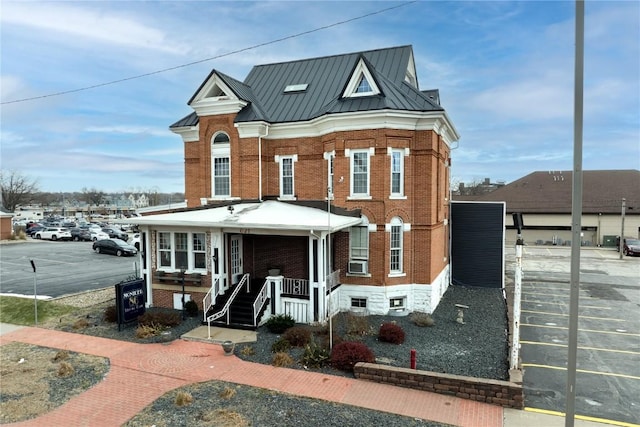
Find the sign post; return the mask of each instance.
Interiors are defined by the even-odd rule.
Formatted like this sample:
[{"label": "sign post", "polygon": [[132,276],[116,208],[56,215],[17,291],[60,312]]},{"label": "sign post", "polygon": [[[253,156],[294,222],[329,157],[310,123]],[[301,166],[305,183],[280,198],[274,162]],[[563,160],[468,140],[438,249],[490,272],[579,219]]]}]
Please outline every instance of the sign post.
[{"label": "sign post", "polygon": [[34,313],[35,325],[37,326],[38,322],[38,318],[37,299],[37,277],[36,268],[35,264],[33,260],[29,260],[32,267],[34,274]]}]

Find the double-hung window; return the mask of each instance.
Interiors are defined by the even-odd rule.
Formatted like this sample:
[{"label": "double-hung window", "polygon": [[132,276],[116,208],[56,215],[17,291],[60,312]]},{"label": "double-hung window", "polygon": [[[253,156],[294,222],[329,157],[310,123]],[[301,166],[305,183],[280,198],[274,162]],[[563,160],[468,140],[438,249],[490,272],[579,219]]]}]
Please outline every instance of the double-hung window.
[{"label": "double-hung window", "polygon": [[213,137],[211,150],[212,160],[212,196],[215,198],[227,198],[231,196],[231,179],[230,156],[230,143],[229,136],[225,133],[218,133]]},{"label": "double-hung window", "polygon": [[163,231],[158,233],[157,238],[158,260],[157,268],[162,270],[175,271],[183,269],[187,271],[206,271],[206,233],[177,232]]},{"label": "double-hung window", "polygon": [[403,273],[403,223],[398,217],[394,217],[391,222],[390,227],[390,274]]},{"label": "double-hung window", "polygon": [[297,155],[292,155],[284,156],[276,155],[275,160],[279,165],[280,198],[283,199],[295,199],[295,183],[294,164],[297,160]]},{"label": "double-hung window", "polygon": [[400,149],[388,148],[388,154],[390,158],[390,194],[391,198],[404,198],[405,194],[404,187],[404,157],[408,155],[408,149]]},{"label": "double-hung window", "polygon": [[345,154],[350,157],[351,176],[350,191],[351,193],[350,198],[370,198],[370,172],[371,174],[370,158],[374,152],[374,148],[369,148],[371,149],[345,150]]}]

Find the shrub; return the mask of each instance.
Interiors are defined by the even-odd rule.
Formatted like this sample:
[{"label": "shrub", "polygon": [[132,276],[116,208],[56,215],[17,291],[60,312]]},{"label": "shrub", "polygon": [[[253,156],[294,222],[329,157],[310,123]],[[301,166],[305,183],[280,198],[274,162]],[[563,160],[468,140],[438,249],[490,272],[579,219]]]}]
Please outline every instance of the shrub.
[{"label": "shrub", "polygon": [[220,392],[219,396],[224,399],[228,400],[235,396],[236,394],[236,390],[232,388],[228,387],[224,387],[226,388],[221,392]]},{"label": "shrub", "polygon": [[256,352],[255,351],[254,347],[253,347],[249,345],[246,345],[242,347],[240,351],[240,354],[244,356],[250,356],[255,355]]},{"label": "shrub", "polygon": [[57,376],[60,377],[68,377],[72,375],[75,371],[75,370],[71,364],[65,361],[62,361],[59,365],[57,372]]},{"label": "shrub", "polygon": [[74,330],[78,330],[87,328],[89,326],[89,322],[86,319],[82,318],[77,320],[73,323],[72,327]]},{"label": "shrub", "polygon": [[371,363],[375,362],[375,357],[372,351],[364,344],[359,342],[346,341],[336,345],[331,352],[331,365],[337,369],[345,371],[352,371],[356,363],[361,362],[366,362]]},{"label": "shrub", "polygon": [[369,318],[365,316],[356,316],[348,312],[344,317],[345,326],[346,334],[352,336],[363,336],[371,334],[373,330],[369,322]]},{"label": "shrub", "polygon": [[307,367],[318,368],[324,366],[330,357],[329,353],[328,348],[318,344],[315,340],[311,339],[309,343],[305,345],[305,349],[301,359],[302,364]]},{"label": "shrub", "polygon": [[380,328],[378,338],[381,342],[386,342],[394,344],[402,344],[405,339],[405,333],[401,326],[394,323],[383,323]]},{"label": "shrub", "polygon": [[291,327],[295,326],[295,319],[291,316],[287,314],[281,314],[270,317],[265,324],[265,325],[270,332],[278,334],[282,333]]},{"label": "shrub", "polygon": [[281,337],[272,344],[271,351],[275,353],[284,352],[288,351],[291,347],[291,345],[289,341],[282,337]]},{"label": "shrub", "polygon": [[198,306],[196,302],[192,300],[190,300],[185,303],[185,310],[186,312],[189,317],[197,317],[198,315],[199,310]]},{"label": "shrub", "polygon": [[422,327],[429,327],[434,325],[434,320],[429,313],[419,312],[413,312],[410,317],[410,321],[417,326]]},{"label": "shrub", "polygon": [[146,325],[139,325],[136,329],[136,337],[142,339],[148,338],[150,337],[159,335],[164,329],[162,326],[154,324]]},{"label": "shrub", "polygon": [[189,405],[193,402],[193,398],[191,394],[187,392],[183,391],[178,391],[176,395],[175,404],[180,407],[183,406]]},{"label": "shrub", "polygon": [[166,327],[171,327],[179,325],[181,322],[181,317],[179,313],[175,311],[147,311],[137,318],[139,326]]},{"label": "shrub", "polygon": [[295,326],[286,330],[282,336],[282,338],[287,340],[292,346],[297,347],[302,347],[308,344],[311,338],[311,331],[309,328],[302,326]]},{"label": "shrub", "polygon": [[286,367],[291,366],[294,362],[294,361],[291,356],[287,353],[283,352],[279,352],[274,355],[272,362],[273,366],[280,367]]},{"label": "shrub", "polygon": [[65,360],[69,358],[69,352],[66,350],[59,350],[56,354],[52,360],[55,362],[61,361]]},{"label": "shrub", "polygon": [[117,322],[117,310],[115,305],[107,306],[104,312],[104,319],[106,322],[113,323]]}]

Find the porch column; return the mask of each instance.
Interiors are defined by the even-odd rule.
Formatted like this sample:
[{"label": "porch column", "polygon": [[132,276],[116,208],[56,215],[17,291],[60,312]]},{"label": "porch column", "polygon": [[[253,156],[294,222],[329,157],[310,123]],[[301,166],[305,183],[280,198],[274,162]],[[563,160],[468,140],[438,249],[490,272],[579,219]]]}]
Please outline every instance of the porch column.
[{"label": "porch column", "polygon": [[318,253],[318,303],[319,321],[321,322],[326,319],[326,271],[325,265],[326,255],[326,234],[323,234],[321,238],[317,239]]},{"label": "porch column", "polygon": [[309,294],[308,317],[312,322],[314,319],[314,304],[315,300],[314,295],[315,284],[314,263],[314,253],[313,249],[314,241],[313,235],[308,236],[308,253],[309,289]]}]

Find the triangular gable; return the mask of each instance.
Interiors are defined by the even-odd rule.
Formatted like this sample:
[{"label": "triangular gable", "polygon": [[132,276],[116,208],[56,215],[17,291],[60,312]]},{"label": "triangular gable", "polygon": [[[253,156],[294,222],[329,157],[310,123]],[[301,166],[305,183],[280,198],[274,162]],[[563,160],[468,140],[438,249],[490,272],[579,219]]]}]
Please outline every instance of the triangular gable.
[{"label": "triangular gable", "polygon": [[237,113],[248,104],[247,100],[242,99],[232,87],[236,81],[228,76],[213,70],[201,85],[188,103],[194,110],[198,116],[224,114],[233,114]]},{"label": "triangular gable", "polygon": [[365,58],[361,55],[342,94],[343,98],[379,95],[382,93],[378,84]]},{"label": "triangular gable", "polygon": [[238,97],[228,85],[224,81],[222,77],[214,70],[213,70],[205,81],[201,85],[196,92],[188,102],[189,105],[205,99],[223,100],[238,99]]}]

